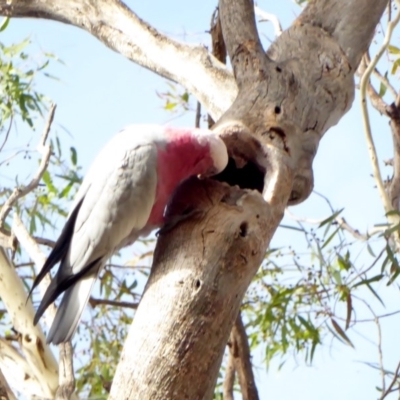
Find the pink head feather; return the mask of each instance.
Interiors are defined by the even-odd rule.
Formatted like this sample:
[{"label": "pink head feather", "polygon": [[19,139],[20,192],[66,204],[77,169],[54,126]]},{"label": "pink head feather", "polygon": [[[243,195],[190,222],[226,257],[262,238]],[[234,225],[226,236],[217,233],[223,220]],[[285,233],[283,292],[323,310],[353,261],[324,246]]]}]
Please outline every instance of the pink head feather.
[{"label": "pink head feather", "polygon": [[191,176],[199,175],[202,176],[211,176],[219,173],[225,168],[228,162],[228,155],[226,147],[224,143],[216,134],[209,130],[190,128],[175,128],[165,127],[163,132],[166,138],[165,146],[158,147],[157,172],[158,179],[156,193],[156,200],[149,219],[148,224],[155,225],[161,224],[163,220],[163,212],[168,201],[173,192],[180,183]]}]

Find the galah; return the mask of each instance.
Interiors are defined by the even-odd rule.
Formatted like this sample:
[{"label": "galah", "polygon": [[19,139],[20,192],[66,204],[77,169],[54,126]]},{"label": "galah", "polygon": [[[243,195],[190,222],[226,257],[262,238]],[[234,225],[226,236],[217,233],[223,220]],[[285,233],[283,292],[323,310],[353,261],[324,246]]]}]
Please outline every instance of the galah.
[{"label": "galah", "polygon": [[34,282],[31,292],[51,269],[60,261],[60,266],[45,293],[34,318],[35,325],[50,304],[64,292],[63,297],[47,337],[47,342],[57,344],[70,340],[78,325],[94,284],[107,259],[120,249],[134,242],[138,237],[147,235],[154,229],[163,225],[165,208],[173,192],[181,182],[191,176],[197,175],[205,177],[219,173],[226,167],[228,160],[227,150],[222,140],[211,131],[191,128],[175,128],[152,125],[132,125],[115,136],[98,155],[84,179],[76,197],[67,221],[54,247]]}]

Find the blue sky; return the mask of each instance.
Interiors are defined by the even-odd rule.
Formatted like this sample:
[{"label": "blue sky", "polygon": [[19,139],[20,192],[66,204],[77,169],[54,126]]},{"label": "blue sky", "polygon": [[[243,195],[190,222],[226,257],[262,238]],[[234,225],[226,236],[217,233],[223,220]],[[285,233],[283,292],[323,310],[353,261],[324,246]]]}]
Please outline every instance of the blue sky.
[{"label": "blue sky", "polygon": [[[37,88],[53,100],[58,106],[54,124],[66,147],[72,145],[77,148],[80,162],[85,170],[108,139],[126,125],[133,123],[170,123],[176,125],[193,125],[194,113],[188,113],[182,118],[174,119],[162,109],[163,103],[155,93],[168,90],[166,80],[136,65],[109,49],[85,32],[73,27],[50,21],[26,19],[12,21],[9,27],[0,38],[4,43],[17,42],[30,35],[33,44],[30,52],[40,58],[43,51],[56,54],[66,65],[52,61],[49,72],[58,77],[59,81],[43,78],[38,79]],[[315,190],[328,197],[336,209],[345,207],[344,216],[349,223],[362,231],[384,220],[384,212],[370,172],[370,163],[364,138],[358,96],[350,112],[322,139],[314,165]],[[259,369],[256,374],[261,398],[266,399],[330,400],[343,399],[376,399],[378,395],[374,387],[379,384],[379,373],[357,361],[363,360],[376,361],[376,351],[367,341],[353,336],[357,349],[351,349],[337,342],[327,342],[317,355],[313,367],[306,367],[301,358],[290,362],[279,372],[274,364],[267,375]],[[160,30],[180,40],[209,43],[205,31],[209,28],[210,17],[216,3],[210,0],[190,4],[182,0],[160,1],[148,0],[126,2],[137,14]],[[393,369],[400,358],[398,343],[400,325],[397,317],[384,322],[384,342],[387,367]],[[286,0],[279,2],[265,1],[257,3],[261,8],[278,16],[284,28],[288,27],[300,10],[293,2]],[[390,158],[392,153],[391,139],[387,119],[374,114],[372,123],[380,156],[384,159]],[[313,194],[306,202],[291,209],[294,214],[313,219],[326,218],[331,212],[319,197]],[[273,240],[272,246],[282,246],[292,239],[291,232],[280,229]],[[273,37],[273,29],[266,22],[260,27],[265,46]],[[30,131],[21,127],[14,145],[25,143],[33,135]],[[19,172],[22,180],[27,172]],[[399,294],[389,291],[391,298]],[[364,334],[374,336],[375,332],[364,332]],[[386,169],[385,176],[391,171]]]}]

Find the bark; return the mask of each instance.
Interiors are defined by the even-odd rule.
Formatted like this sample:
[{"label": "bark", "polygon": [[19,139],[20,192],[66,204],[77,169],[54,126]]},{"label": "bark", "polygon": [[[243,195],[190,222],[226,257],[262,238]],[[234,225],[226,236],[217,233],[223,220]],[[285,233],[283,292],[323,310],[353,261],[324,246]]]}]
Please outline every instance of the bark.
[{"label": "bark", "polygon": [[[212,181],[199,182],[192,180],[182,187],[169,207],[168,216],[197,215],[189,217],[157,242],[152,271],[127,339],[111,390],[110,399],[211,399],[223,352],[246,289],[262,260],[270,240],[282,217],[285,205],[298,203],[307,198],[313,187],[312,163],[322,135],[349,110],[354,96],[354,74],[361,56],[367,50],[375,28],[388,0],[334,0],[312,1],[289,29],[281,34],[265,54],[260,42],[254,22],[253,2],[249,0],[220,0],[219,7],[223,34],[238,90],[226,70],[203,49],[172,42],[145,24],[121,3],[115,0],[64,1],[60,0],[22,0],[11,2],[0,0],[0,13],[7,15],[40,17],[58,20],[81,27],[92,33],[110,47],[138,63],[182,84],[197,97],[216,119],[230,106],[215,126],[215,131],[222,136],[227,144],[231,158],[228,168],[217,178],[239,188]],[[256,189],[263,193],[264,201],[257,192],[243,189]]]},{"label": "bark", "polygon": [[[232,322],[236,319],[243,295],[263,258],[266,246],[283,214],[285,202],[281,201],[273,205],[267,204],[258,192],[241,190],[215,181],[199,181],[192,179],[179,189],[169,211],[171,216],[183,214],[189,203],[197,211],[198,219],[188,219],[168,234],[159,238],[155,251],[153,268],[142,299],[127,338],[111,391],[109,399],[208,399],[212,397],[216,380],[227,339],[232,327]],[[279,184],[279,193],[290,194],[290,179],[284,179]]]},{"label": "bark", "polygon": [[[226,366],[225,375],[223,385],[223,399],[226,400],[234,400],[234,396],[233,392],[234,390],[235,376],[235,368],[233,356],[231,352],[229,352],[228,355],[228,360]],[[228,345],[229,347],[229,342]]]}]

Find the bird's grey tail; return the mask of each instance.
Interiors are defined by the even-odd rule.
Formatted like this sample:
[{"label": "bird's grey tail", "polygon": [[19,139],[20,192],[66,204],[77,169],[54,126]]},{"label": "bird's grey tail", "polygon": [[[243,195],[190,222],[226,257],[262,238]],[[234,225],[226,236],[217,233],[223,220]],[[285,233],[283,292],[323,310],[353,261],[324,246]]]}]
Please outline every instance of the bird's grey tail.
[{"label": "bird's grey tail", "polygon": [[85,277],[75,283],[73,286],[66,290],[55,317],[47,337],[47,343],[59,344],[70,340],[72,336],[75,332],[82,316],[85,307],[88,301],[93,285],[97,278],[97,275]]}]

